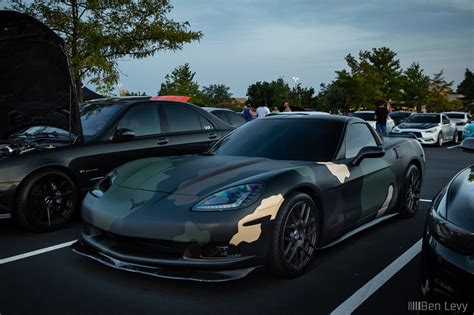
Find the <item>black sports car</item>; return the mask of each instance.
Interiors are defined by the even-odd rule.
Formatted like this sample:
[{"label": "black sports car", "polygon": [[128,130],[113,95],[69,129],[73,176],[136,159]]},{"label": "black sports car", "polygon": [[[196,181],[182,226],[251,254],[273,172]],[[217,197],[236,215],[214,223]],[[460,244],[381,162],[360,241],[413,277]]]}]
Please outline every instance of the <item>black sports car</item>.
[{"label": "black sports car", "polygon": [[258,266],[267,266],[277,273],[287,276],[298,276],[308,268],[318,248],[329,246],[364,228],[401,213],[405,216],[413,216],[417,210],[424,166],[424,151],[416,139],[400,138],[387,138],[382,140],[366,122],[358,118],[326,115],[281,115],[256,120],[237,129],[217,143],[204,155],[143,159],[128,163],[109,173],[86,197],[83,203],[82,217],[86,224],[82,232],[82,239],[73,246],[75,251],[112,267],[164,277],[210,281],[221,281],[243,277]]},{"label": "black sports car", "polygon": [[[421,279],[421,292],[424,299],[465,303],[470,303],[471,311],[474,306],[474,296],[472,286],[474,282],[474,163],[457,174],[450,182],[436,197],[428,213],[423,240],[421,258],[422,262]],[[474,139],[465,139],[461,145],[467,149],[474,149]]]},{"label": "black sports car", "polygon": [[229,132],[233,128],[197,106],[175,101],[156,100],[149,97],[99,100],[77,105],[63,42],[55,33],[33,18],[16,12],[0,11],[0,90],[0,204],[0,218],[13,216],[23,227],[43,231],[57,229],[70,219],[80,202],[82,195],[110,170],[126,162],[143,157],[200,153],[208,150],[211,144]]}]

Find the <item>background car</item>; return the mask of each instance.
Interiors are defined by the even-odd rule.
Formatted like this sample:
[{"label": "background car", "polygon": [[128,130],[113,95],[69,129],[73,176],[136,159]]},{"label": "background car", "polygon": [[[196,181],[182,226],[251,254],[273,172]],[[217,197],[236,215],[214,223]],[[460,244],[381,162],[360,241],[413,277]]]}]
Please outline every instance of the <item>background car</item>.
[{"label": "background car", "polygon": [[237,113],[229,109],[221,108],[206,107],[202,107],[203,109],[216,116],[223,121],[233,127],[238,127],[242,125],[246,122],[241,113]]},{"label": "background car", "polygon": [[282,115],[286,115],[290,116],[295,115],[329,115],[331,114],[326,112],[320,111],[294,111],[290,112],[285,112],[271,113],[267,116]]},{"label": "background car", "polygon": [[[465,302],[470,303],[471,313],[474,306],[474,297],[472,287],[474,280],[474,266],[473,262],[474,252],[474,165],[471,165],[458,173],[440,193],[436,196],[428,213],[425,226],[421,256],[421,273],[420,290],[424,300],[437,301]],[[461,146],[470,149],[474,149],[474,138],[464,140]]]},{"label": "background car", "polygon": [[415,136],[417,140],[424,144],[433,144],[441,146],[446,142],[450,142],[451,141],[457,143],[459,138],[458,134],[456,130],[456,125],[450,121],[450,120],[446,115],[437,113],[417,113],[411,115],[402,123],[393,129],[393,133],[404,134],[411,134]]},{"label": "background car", "polygon": [[472,117],[469,113],[461,112],[445,112],[442,114],[445,114],[452,122],[456,124],[456,128],[459,136],[461,138],[463,131],[465,128],[467,124],[471,123],[472,119]]},{"label": "background car", "polygon": [[466,125],[463,131],[462,137],[463,139],[470,138],[474,137],[474,123],[470,123]]},{"label": "background car", "polygon": [[413,114],[413,112],[407,111],[394,111],[389,114],[390,117],[394,120],[395,126],[400,124],[401,123],[412,114]]},{"label": "background car", "polygon": [[358,231],[399,214],[410,218],[417,211],[424,168],[424,150],[415,139],[391,137],[382,140],[367,122],[353,117],[330,115],[277,115],[259,119],[238,128],[213,146],[207,155],[141,159],[121,166],[110,173],[88,193],[83,203],[82,217],[85,222],[81,238],[73,247],[76,252],[112,267],[161,277],[207,281],[222,281],[243,277],[257,267],[263,266],[277,274],[293,278],[306,271],[319,248],[330,246]]},{"label": "background car", "polygon": [[[374,117],[374,111],[357,111],[352,114],[353,117],[357,117],[362,119],[366,121],[375,129],[376,127],[376,121]],[[386,128],[388,133],[392,132],[393,128],[395,127],[395,123],[393,119],[388,114],[387,119]]]}]

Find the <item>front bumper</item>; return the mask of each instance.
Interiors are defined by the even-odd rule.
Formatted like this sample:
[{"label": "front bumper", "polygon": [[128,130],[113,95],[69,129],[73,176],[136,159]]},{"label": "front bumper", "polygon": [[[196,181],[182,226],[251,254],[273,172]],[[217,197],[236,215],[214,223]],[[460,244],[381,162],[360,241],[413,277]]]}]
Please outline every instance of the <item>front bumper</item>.
[{"label": "front bumper", "polygon": [[222,244],[200,244],[196,242],[175,242],[135,238],[117,235],[89,226],[84,226],[80,240],[72,245],[72,249],[77,253],[114,268],[163,278],[212,282],[219,282],[239,279],[246,276],[255,269],[263,265],[262,260],[253,255],[243,255],[238,247]]},{"label": "front bumper", "polygon": [[10,213],[14,202],[15,196],[19,182],[10,182],[6,183],[0,183],[0,214],[5,214]]},{"label": "front bumper", "polygon": [[425,144],[435,144],[437,143],[439,131],[437,132],[431,133],[425,132],[421,130],[415,129],[401,129],[403,130],[397,132],[395,131],[394,130],[394,134],[413,134],[420,143]]},{"label": "front bumper", "polygon": [[474,297],[472,294],[472,285],[474,282],[474,255],[463,255],[447,247],[435,239],[427,232],[423,241],[422,258],[422,281],[429,281],[431,288],[431,296],[426,298],[438,300],[445,300],[464,303],[466,302],[470,304],[470,308],[474,306]]}]

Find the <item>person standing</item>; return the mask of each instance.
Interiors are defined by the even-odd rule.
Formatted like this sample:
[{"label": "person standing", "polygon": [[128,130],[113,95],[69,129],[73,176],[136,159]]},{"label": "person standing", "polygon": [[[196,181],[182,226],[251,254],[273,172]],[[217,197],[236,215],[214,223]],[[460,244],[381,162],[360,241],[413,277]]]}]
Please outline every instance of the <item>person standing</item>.
[{"label": "person standing", "polygon": [[381,100],[377,102],[378,106],[374,113],[374,117],[376,121],[376,131],[380,134],[386,134],[387,132],[386,124],[387,122],[387,117],[389,113],[389,111],[387,108],[387,104],[385,101]]},{"label": "person standing", "polygon": [[274,110],[270,113],[280,113],[280,112],[277,106],[274,106],[273,109]]},{"label": "person standing", "polygon": [[270,114],[270,111],[267,105],[266,104],[262,106],[259,106],[256,111],[257,115],[257,118],[262,118]]},{"label": "person standing", "polygon": [[252,121],[253,119],[252,111],[253,107],[252,104],[247,105],[249,106],[245,106],[243,112],[242,110],[242,115],[246,122]]},{"label": "person standing", "polygon": [[292,111],[288,101],[285,101],[284,103],[284,107],[283,112],[290,112]]}]

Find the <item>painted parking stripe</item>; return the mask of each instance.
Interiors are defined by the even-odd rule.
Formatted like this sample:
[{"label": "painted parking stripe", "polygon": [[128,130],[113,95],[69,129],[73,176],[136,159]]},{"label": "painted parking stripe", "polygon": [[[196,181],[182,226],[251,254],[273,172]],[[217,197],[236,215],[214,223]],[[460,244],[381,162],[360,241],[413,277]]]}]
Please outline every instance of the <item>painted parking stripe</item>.
[{"label": "painted parking stripe", "polygon": [[411,247],[399,257],[373,278],[357,291],[350,297],[330,313],[332,315],[340,315],[350,314],[365,301],[400,270],[406,265],[421,251],[422,243],[422,239],[420,239]]},{"label": "painted parking stripe", "polygon": [[448,149],[452,149],[460,146],[460,144],[456,145],[452,146],[446,148]]},{"label": "painted parking stripe", "polygon": [[425,202],[430,203],[433,201],[429,199],[420,199],[420,202]]},{"label": "painted parking stripe", "polygon": [[71,241],[60,244],[29,252],[9,257],[2,259],[0,259],[0,265],[5,264],[27,258],[45,253],[59,249],[72,245],[77,240],[72,240],[74,241]]}]

